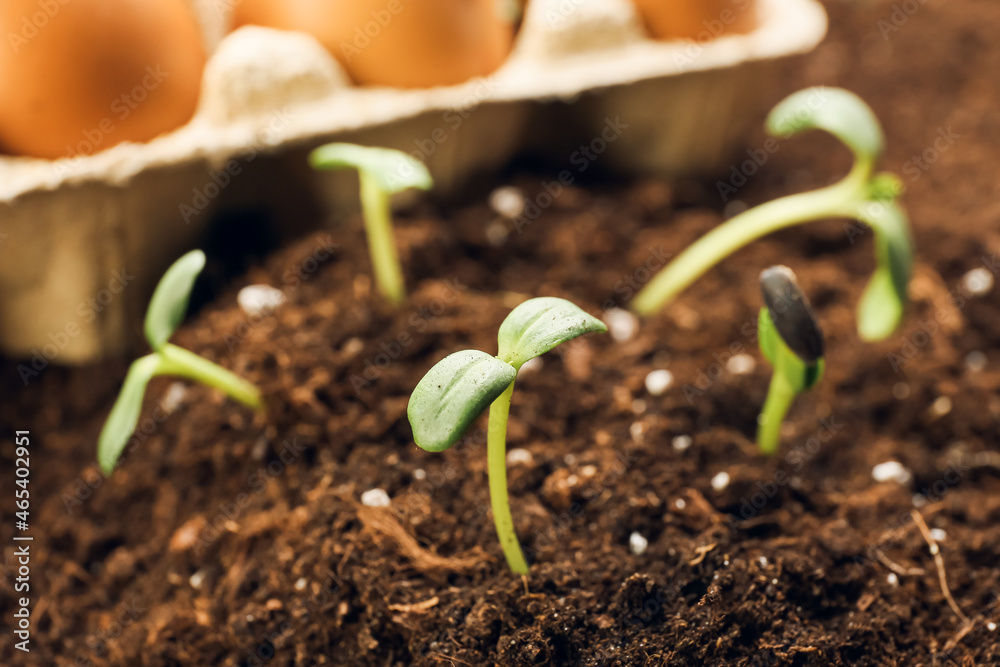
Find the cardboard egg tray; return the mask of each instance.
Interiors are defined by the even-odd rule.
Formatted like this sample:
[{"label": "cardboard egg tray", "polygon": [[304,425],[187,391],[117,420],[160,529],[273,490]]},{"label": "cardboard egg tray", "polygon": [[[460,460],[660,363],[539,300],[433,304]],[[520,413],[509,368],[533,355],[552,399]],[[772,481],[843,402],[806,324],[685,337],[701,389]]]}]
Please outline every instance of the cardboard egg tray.
[{"label": "cardboard egg tray", "polygon": [[499,169],[517,153],[540,152],[574,172],[599,159],[605,169],[684,175],[705,174],[725,167],[739,147],[750,111],[774,101],[757,99],[761,79],[777,59],[811,50],[825,35],[826,16],[817,0],[757,0],[758,28],[746,35],[712,35],[722,24],[707,25],[703,41],[656,42],[646,36],[630,0],[530,0],[510,59],[495,74],[456,86],[419,90],[353,87],[339,65],[311,36],[249,27],[225,35],[227,19],[218,0],[192,0],[199,5],[212,54],[205,73],[199,109],[190,124],[145,144],[122,144],[90,156],[54,161],[0,156],[0,352],[32,361],[30,366],[85,363],[134,347],[148,297],[164,269],[181,253],[202,243],[210,222],[227,211],[265,207],[294,216],[310,206],[322,216],[356,206],[356,180],[347,174],[311,172],[305,165],[309,149],[334,139],[407,150],[427,163],[441,193],[456,190],[469,175]]}]

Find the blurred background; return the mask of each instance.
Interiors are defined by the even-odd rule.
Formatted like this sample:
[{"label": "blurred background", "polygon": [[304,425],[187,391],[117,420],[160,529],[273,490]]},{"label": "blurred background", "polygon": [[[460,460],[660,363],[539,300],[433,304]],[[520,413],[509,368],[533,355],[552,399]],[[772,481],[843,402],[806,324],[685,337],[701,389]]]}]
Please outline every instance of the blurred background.
[{"label": "blurred background", "polygon": [[[514,0],[443,0],[415,10],[402,0],[352,3],[197,0],[171,0],[151,9],[141,2],[76,1],[39,9],[36,2],[7,3],[2,20],[13,29],[2,67],[6,104],[0,114],[0,204],[11,253],[0,272],[0,348],[17,357],[41,355],[40,363],[86,363],[130,345],[154,280],[183,250],[205,245],[218,259],[238,263],[246,253],[259,255],[356,207],[356,185],[349,176],[314,173],[305,162],[309,150],[331,139],[397,148],[428,164],[435,180],[434,197],[445,201],[465,194],[474,178],[488,179],[520,165],[537,170],[700,177],[724,173],[771,100],[764,87],[790,57],[813,49],[825,35],[826,17],[817,0],[735,0],[652,2],[625,0],[540,0],[523,6]],[[130,286],[80,315],[76,306],[107,289],[108,280],[125,265]]]},{"label": "blurred background", "polygon": [[[5,103],[0,115],[0,223],[5,234],[0,267],[0,352],[41,365],[90,363],[137,344],[137,326],[156,279],[173,259],[192,247],[207,247],[227,276],[240,273],[246,261],[357,208],[356,184],[350,175],[313,172],[306,164],[307,151],[331,139],[398,148],[427,163],[436,181],[433,198],[455,201],[503,173],[570,170],[584,180],[599,174],[701,179],[710,206],[734,205],[764,179],[782,172],[762,164],[772,158],[760,131],[762,114],[786,93],[805,85],[841,85],[859,93],[874,107],[889,133],[889,166],[901,171],[921,196],[951,161],[996,144],[988,125],[990,50],[978,41],[977,26],[992,19],[988,3],[971,2],[941,19],[925,47],[914,36],[930,29],[925,3],[831,2],[825,8],[816,0],[716,0],[712,2],[611,0],[442,1],[418,12],[403,11],[406,2],[329,3],[303,0],[284,4],[259,0],[172,0],[159,6],[78,0],[70,3],[9,2],[2,11],[10,43],[0,62]],[[986,168],[967,178],[948,170],[955,185],[984,195],[996,188]],[[843,167],[841,151],[824,137],[810,145],[830,150],[834,170]],[[827,37],[827,10],[843,22]],[[129,289],[115,289],[124,266]]]}]

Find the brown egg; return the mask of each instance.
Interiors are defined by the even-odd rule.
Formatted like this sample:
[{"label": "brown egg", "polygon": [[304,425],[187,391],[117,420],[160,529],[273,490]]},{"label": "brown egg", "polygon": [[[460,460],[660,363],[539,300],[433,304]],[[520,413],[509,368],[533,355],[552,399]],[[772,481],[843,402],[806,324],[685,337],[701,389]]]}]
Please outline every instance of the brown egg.
[{"label": "brown egg", "polygon": [[296,0],[240,0],[234,5],[231,24],[234,29],[246,25],[252,25],[284,29],[291,29],[289,25],[291,21],[289,5]]},{"label": "brown egg", "polygon": [[6,35],[0,59],[0,152],[48,158],[73,157],[99,152],[124,141],[144,142],[188,122],[196,109],[206,54],[199,25],[187,0],[1,0],[0,5],[0,34]]},{"label": "brown egg", "polygon": [[417,88],[457,84],[474,77],[488,75],[500,66],[509,53],[513,39],[513,26],[509,18],[501,17],[499,0],[314,0],[243,0],[235,9],[234,26],[252,24],[306,32],[316,37],[342,64],[351,78],[358,84]]},{"label": "brown egg", "polygon": [[756,24],[756,0],[634,0],[645,25],[653,37],[659,39],[689,39],[705,41],[726,35],[743,34],[752,31]]}]

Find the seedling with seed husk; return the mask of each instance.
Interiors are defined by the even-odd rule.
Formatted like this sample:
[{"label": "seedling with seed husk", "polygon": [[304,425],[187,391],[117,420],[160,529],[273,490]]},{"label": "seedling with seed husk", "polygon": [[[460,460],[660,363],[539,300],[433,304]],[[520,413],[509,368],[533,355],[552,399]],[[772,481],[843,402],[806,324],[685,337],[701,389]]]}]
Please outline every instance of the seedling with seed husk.
[{"label": "seedling with seed husk", "polygon": [[181,257],[167,271],[161,279],[152,296],[145,318],[144,331],[153,353],[136,360],[130,367],[119,395],[99,436],[98,449],[98,463],[106,475],[113,470],[138,422],[144,396],[149,381],[154,377],[164,375],[175,376],[197,381],[220,390],[236,400],[256,410],[264,409],[260,393],[254,385],[223,368],[189,351],[168,342],[185,316],[195,279],[205,266],[206,258],[202,251],[194,250]]},{"label": "seedling with seed husk", "polygon": [[488,480],[495,527],[507,563],[515,574],[527,575],[528,567],[515,530],[508,499],[506,476],[506,429],[516,374],[523,364],[565,342],[587,333],[608,331],[605,325],[570,302],[559,298],[542,297],[529,300],[514,308],[501,325],[498,334],[499,354],[495,357],[477,350],[464,350],[450,355],[431,368],[418,384],[410,397],[407,412],[416,444],[427,451],[440,452],[454,445],[473,421],[489,406],[490,410],[487,440]]},{"label": "seedling with seed husk", "polygon": [[309,156],[311,167],[321,170],[356,169],[359,175],[360,198],[372,265],[379,292],[394,306],[404,301],[406,291],[394,240],[391,216],[391,195],[409,188],[428,190],[433,186],[433,180],[424,164],[404,153],[393,149],[367,147],[344,143],[331,143],[316,149]]},{"label": "seedling with seed husk", "polygon": [[758,320],[758,339],[761,352],[774,368],[766,401],[759,417],[757,438],[760,449],[767,455],[776,454],[780,441],[781,427],[788,411],[797,395],[813,387],[822,377],[825,369],[823,335],[807,298],[798,285],[794,273],[786,266],[773,266],[762,272],[759,281],[765,305],[760,312]]},{"label": "seedling with seed husk", "polygon": [[847,176],[837,183],[814,191],[783,197],[740,213],[699,239],[659,273],[635,298],[631,307],[639,314],[648,315],[662,308],[710,268],[750,242],[777,230],[812,221],[833,218],[845,218],[862,222],[873,230],[877,265],[858,306],[858,331],[862,339],[871,341],[885,339],[896,329],[902,317],[907,298],[907,286],[912,275],[913,249],[908,219],[896,199],[903,189],[898,177],[887,173],[873,173],[873,167],[883,151],[883,134],[875,114],[858,96],[841,89],[813,88],[793,94],[774,108],[767,119],[767,129],[773,136],[788,137],[809,129],[824,129],[846,144],[854,153],[854,164]]}]

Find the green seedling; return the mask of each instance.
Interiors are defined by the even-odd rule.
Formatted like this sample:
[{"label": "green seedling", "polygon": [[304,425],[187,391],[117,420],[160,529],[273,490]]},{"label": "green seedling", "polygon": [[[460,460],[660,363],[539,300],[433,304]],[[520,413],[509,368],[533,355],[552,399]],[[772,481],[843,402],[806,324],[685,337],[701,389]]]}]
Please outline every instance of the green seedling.
[{"label": "green seedling", "polygon": [[136,360],[130,367],[120,393],[99,436],[98,449],[98,463],[106,475],[111,473],[137,424],[148,382],[155,376],[168,375],[191,379],[219,389],[236,400],[256,410],[263,408],[260,392],[254,385],[217,365],[185,349],[168,343],[185,316],[194,281],[205,265],[206,257],[202,251],[196,250],[184,255],[171,266],[161,279],[152,297],[146,314],[144,331],[153,353]]},{"label": "green seedling", "polygon": [[401,303],[406,295],[404,282],[393,236],[390,195],[411,188],[429,190],[433,185],[433,180],[424,164],[404,153],[393,149],[365,147],[346,143],[331,143],[316,149],[309,156],[311,167],[321,170],[356,169],[359,175],[361,205],[367,234],[372,265],[379,291],[393,306]]},{"label": "green seedling", "polygon": [[774,231],[815,220],[834,218],[858,220],[873,230],[877,266],[858,305],[858,331],[862,339],[872,341],[887,338],[901,321],[907,298],[907,286],[912,274],[913,248],[908,219],[896,200],[903,188],[896,175],[871,171],[883,150],[883,134],[875,114],[858,96],[841,89],[813,88],[794,93],[773,109],[767,120],[767,129],[773,136],[788,137],[809,129],[820,129],[831,133],[851,149],[855,158],[853,167],[847,176],[835,184],[813,191],[784,197],[745,211],[717,227],[690,246],[656,276],[637,296],[631,307],[639,314],[648,315],[662,308],[710,268],[747,244]]},{"label": "green seedling", "polygon": [[427,451],[440,452],[452,446],[486,407],[490,407],[487,442],[488,480],[495,527],[507,563],[514,574],[528,574],[528,567],[515,531],[508,498],[506,476],[506,429],[516,374],[523,364],[563,343],[586,333],[607,331],[605,325],[570,302],[559,298],[543,297],[531,299],[517,306],[502,323],[498,335],[499,354],[495,357],[477,350],[464,350],[448,356],[433,367],[420,381],[410,397],[407,412],[416,444]]},{"label": "green seedling", "polygon": [[807,298],[798,286],[794,273],[785,266],[775,266],[761,272],[760,285],[765,305],[760,312],[758,322],[758,338],[761,352],[774,368],[767,397],[758,421],[758,445],[764,453],[770,455],[776,453],[779,445],[781,426],[796,396],[814,386],[823,376],[825,365],[823,357],[824,347],[823,335]]}]

